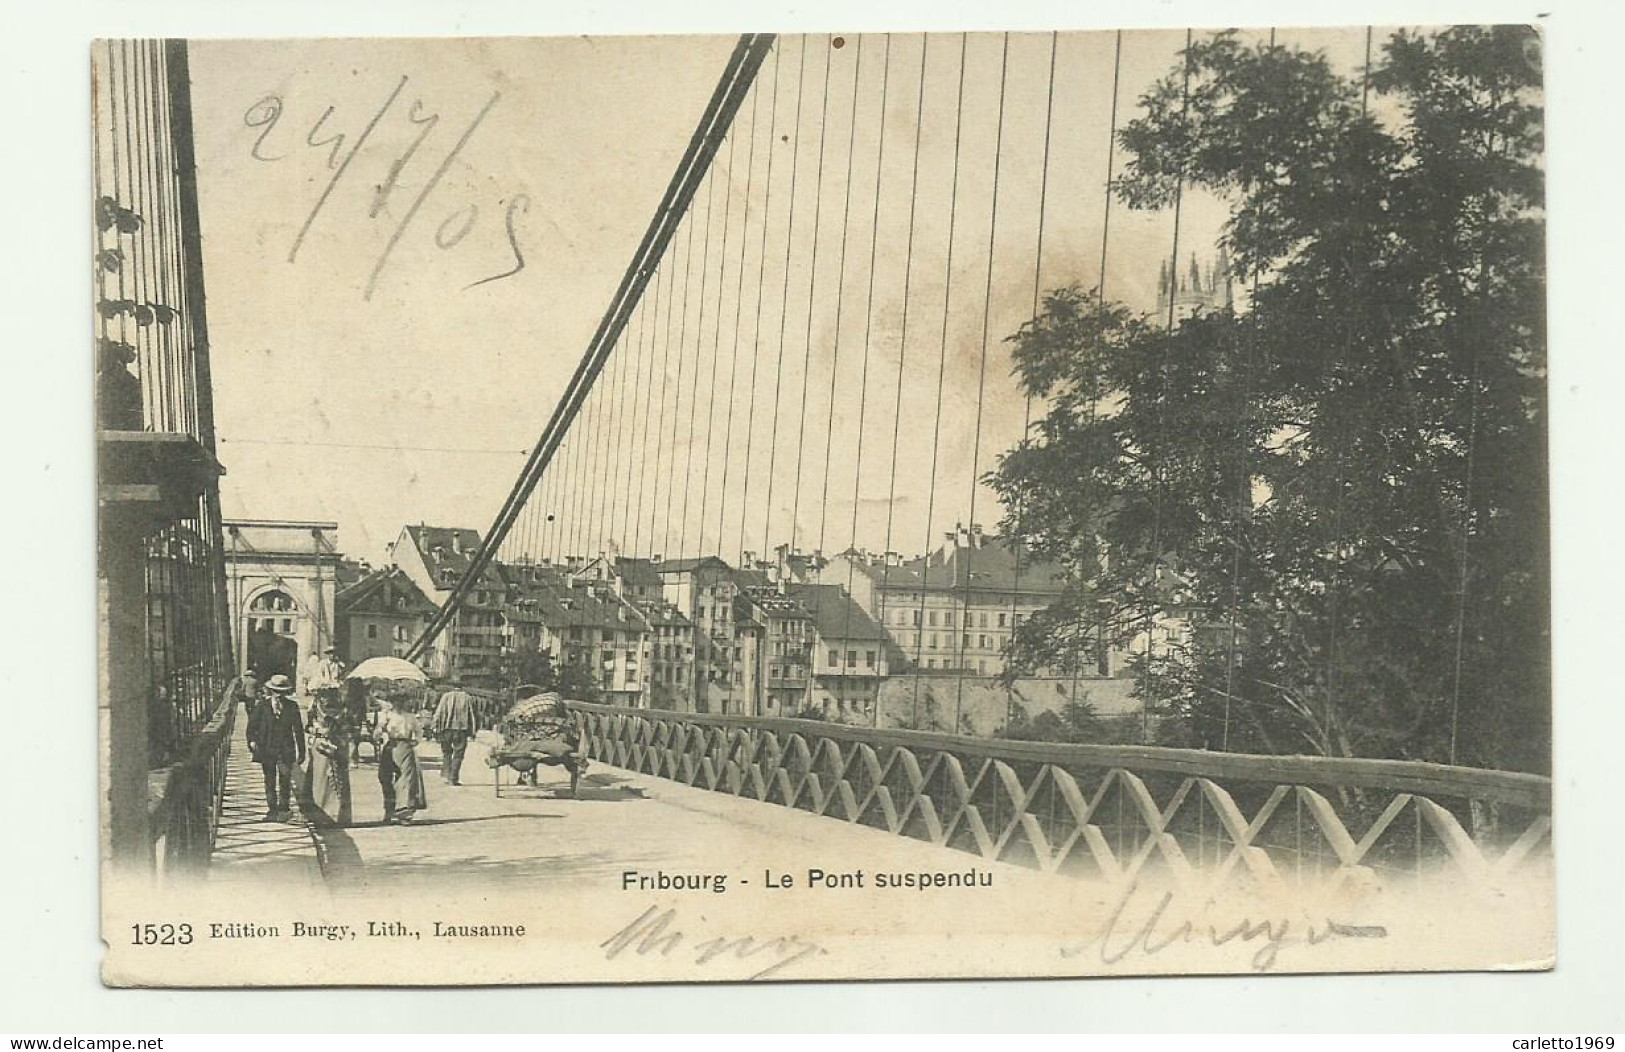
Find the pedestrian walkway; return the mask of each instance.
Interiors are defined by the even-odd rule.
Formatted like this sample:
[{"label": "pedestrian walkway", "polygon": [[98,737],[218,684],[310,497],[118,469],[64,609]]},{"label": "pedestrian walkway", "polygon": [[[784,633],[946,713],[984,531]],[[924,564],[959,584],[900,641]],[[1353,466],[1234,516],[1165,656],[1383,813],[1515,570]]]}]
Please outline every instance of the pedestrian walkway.
[{"label": "pedestrian walkway", "polygon": [[220,822],[208,875],[211,885],[251,884],[260,887],[269,881],[283,887],[318,887],[324,885],[316,841],[306,817],[296,809],[289,822],[268,822],[263,819],[266,809],[262,770],[251,758],[246,739],[246,718],[240,715],[235,722]]}]

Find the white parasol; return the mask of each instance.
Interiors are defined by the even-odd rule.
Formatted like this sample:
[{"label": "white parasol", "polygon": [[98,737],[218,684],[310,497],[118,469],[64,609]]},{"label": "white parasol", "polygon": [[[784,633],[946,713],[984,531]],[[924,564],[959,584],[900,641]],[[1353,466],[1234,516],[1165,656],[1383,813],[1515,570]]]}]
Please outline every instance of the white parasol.
[{"label": "white parasol", "polygon": [[408,681],[422,684],[427,682],[427,677],[423,670],[411,662],[398,657],[380,656],[364,660],[348,673],[346,679],[376,679],[396,681]]}]

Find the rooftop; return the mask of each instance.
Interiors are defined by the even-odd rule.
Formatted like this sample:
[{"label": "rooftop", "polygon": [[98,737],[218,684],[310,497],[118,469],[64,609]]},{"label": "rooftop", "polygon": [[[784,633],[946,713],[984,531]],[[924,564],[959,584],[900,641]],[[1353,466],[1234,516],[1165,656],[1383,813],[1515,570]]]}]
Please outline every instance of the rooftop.
[{"label": "rooftop", "polygon": [[858,641],[885,641],[888,634],[838,584],[803,584],[789,586],[789,595],[800,602],[812,617],[820,637],[829,640]]},{"label": "rooftop", "polygon": [[433,613],[437,608],[398,566],[374,571],[339,589],[335,597],[335,609],[339,614],[352,613],[390,614],[395,616]]},{"label": "rooftop", "polygon": [[519,620],[537,620],[554,628],[586,627],[639,630],[644,629],[638,609],[615,594],[612,588],[571,582],[564,571],[554,566],[500,564],[511,594],[510,608]]},{"label": "rooftop", "polygon": [[975,589],[1038,595],[1054,595],[1062,590],[1063,572],[1057,564],[1033,559],[1020,545],[1001,537],[979,536],[974,544],[950,543],[929,554],[886,566],[883,561],[854,553],[854,563],[874,581],[889,590],[940,591]]},{"label": "rooftop", "polygon": [[[430,573],[437,589],[451,590],[466,573],[480,547],[481,539],[479,532],[470,528],[433,526],[418,524],[404,527],[407,535],[417,549]],[[483,580],[487,585],[502,586],[502,576],[488,565]]]}]

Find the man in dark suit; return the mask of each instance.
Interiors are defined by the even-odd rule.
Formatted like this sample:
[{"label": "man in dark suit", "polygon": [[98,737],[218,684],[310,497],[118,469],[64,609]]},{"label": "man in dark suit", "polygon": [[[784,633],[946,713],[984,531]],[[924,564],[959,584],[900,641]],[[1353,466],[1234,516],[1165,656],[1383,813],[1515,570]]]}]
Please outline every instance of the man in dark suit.
[{"label": "man in dark suit", "polygon": [[303,763],[306,755],[305,733],[299,709],[293,698],[294,685],[288,676],[279,674],[270,678],[264,685],[261,702],[251,710],[246,735],[253,759],[263,768],[268,811],[264,821],[285,820],[290,817],[294,765]]}]

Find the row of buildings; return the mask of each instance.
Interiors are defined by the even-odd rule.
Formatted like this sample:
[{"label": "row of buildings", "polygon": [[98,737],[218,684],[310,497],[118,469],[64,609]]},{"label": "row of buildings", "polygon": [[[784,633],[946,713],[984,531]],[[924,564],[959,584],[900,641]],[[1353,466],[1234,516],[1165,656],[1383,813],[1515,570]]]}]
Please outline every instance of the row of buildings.
[{"label": "row of buildings", "polygon": [[[775,716],[816,713],[827,718],[862,720],[874,711],[887,678],[914,674],[992,679],[1004,671],[1004,649],[1021,622],[1053,601],[1061,586],[1056,567],[1026,559],[1013,545],[972,525],[947,533],[938,549],[913,559],[852,549],[831,557],[780,549],[768,560],[747,552],[738,567],[716,556],[677,559],[637,558],[608,553],[553,562],[491,562],[422,661],[433,677],[479,685],[500,686],[514,679],[525,655],[547,654],[557,666],[591,678],[607,703],[684,711]],[[306,657],[332,643],[350,664],[375,655],[404,654],[468,572],[482,541],[474,529],[407,525],[390,548],[390,565],[376,568],[342,558],[332,523],[227,522],[229,573],[245,665],[296,675]],[[1091,663],[1100,679],[1120,676],[1125,657],[1102,641]]]}]

